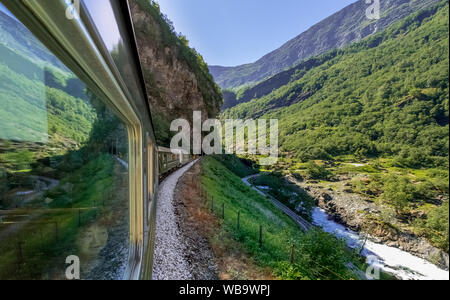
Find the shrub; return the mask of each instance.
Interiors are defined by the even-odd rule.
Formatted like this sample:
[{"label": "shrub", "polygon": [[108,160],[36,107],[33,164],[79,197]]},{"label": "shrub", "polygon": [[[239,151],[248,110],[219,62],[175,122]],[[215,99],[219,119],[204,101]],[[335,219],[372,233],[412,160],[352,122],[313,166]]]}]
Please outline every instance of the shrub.
[{"label": "shrub", "polygon": [[313,161],[309,161],[307,165],[307,171],[309,175],[312,179],[327,180],[331,179],[332,174],[325,166],[321,165],[318,164]]}]

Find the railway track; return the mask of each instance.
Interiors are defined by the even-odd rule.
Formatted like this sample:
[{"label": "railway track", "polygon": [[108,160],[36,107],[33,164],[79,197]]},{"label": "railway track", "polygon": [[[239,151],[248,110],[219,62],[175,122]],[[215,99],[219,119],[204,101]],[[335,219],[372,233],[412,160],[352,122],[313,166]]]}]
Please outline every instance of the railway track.
[{"label": "railway track", "polygon": [[283,204],[275,198],[254,186],[248,181],[251,179],[260,176],[260,174],[255,174],[257,175],[252,175],[244,178],[242,179],[243,183],[252,188],[257,192],[264,197],[268,198],[274,205],[282,211],[288,216],[299,226],[302,231],[306,232],[310,230],[313,226],[312,224],[300,216],[285,205]]}]

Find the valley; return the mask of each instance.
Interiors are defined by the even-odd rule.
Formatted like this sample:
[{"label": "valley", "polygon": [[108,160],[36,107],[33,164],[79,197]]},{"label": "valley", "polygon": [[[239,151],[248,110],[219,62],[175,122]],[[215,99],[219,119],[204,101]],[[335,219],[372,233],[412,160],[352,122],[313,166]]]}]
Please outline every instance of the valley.
[{"label": "valley", "polygon": [[[132,278],[216,280],[399,280],[448,279],[449,271],[449,0],[381,0],[381,19],[373,20],[365,16],[366,1],[358,0],[316,24],[256,62],[234,67],[208,66],[203,57],[175,27],[156,1],[130,0],[127,7],[111,0],[111,18],[121,30],[118,40],[108,51],[102,48],[103,31],[95,41],[101,63],[93,70],[80,56],[75,68],[85,83],[40,42],[2,3],[0,14],[0,279],[64,279],[64,259],[75,253],[82,260],[81,275],[82,279],[111,279]],[[272,128],[258,131],[258,150],[265,137],[278,151],[277,164],[262,164],[263,154],[241,154],[252,148],[238,142],[252,137],[249,121],[236,136],[236,155],[201,154],[209,140],[194,130],[188,148],[204,147],[193,155],[167,150],[177,130],[189,132],[199,115],[201,120],[278,120],[278,146],[272,144]],[[87,41],[105,29],[101,21],[85,32]],[[210,42],[225,36],[209,32],[206,40]],[[119,7],[128,9],[131,16],[119,16]],[[174,131],[172,120],[186,121]],[[223,142],[218,148],[222,154],[228,144]],[[373,279],[367,271],[381,271]]]},{"label": "valley", "polygon": [[[449,165],[448,56],[448,1],[442,1],[416,12],[357,42],[307,58],[295,66],[255,83],[250,80],[244,87],[229,88],[223,83],[225,104],[220,119],[279,119],[280,137],[280,158],[277,165],[261,168],[263,175],[254,180],[254,185],[262,187],[270,194],[301,215],[312,220],[316,205],[329,216],[321,221],[336,222],[331,228],[344,228],[364,236],[370,236],[373,241],[427,260],[445,270],[449,269],[449,207]],[[243,156],[256,164],[257,157]],[[316,218],[320,213],[316,210]]]}]

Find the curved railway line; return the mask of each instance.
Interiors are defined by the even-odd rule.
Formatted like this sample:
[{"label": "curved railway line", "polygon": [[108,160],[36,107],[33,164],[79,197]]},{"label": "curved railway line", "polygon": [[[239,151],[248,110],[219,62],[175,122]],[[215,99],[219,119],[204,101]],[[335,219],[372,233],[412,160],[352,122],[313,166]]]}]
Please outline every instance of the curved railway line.
[{"label": "curved railway line", "polygon": [[257,192],[264,197],[269,199],[272,203],[284,213],[288,216],[299,226],[301,230],[305,232],[310,230],[313,226],[312,224],[300,216],[285,205],[270,195],[262,191],[250,183],[249,180],[257,177],[261,175],[259,174],[255,174],[257,175],[252,175],[244,178],[242,179],[243,183],[255,190]]}]

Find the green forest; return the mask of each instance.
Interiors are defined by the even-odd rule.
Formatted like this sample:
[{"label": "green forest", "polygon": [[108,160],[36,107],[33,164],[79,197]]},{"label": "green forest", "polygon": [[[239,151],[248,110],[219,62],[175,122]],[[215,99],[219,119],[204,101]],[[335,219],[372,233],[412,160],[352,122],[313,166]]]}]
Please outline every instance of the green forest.
[{"label": "green forest", "polygon": [[279,119],[282,150],[294,152],[297,157],[303,160],[316,159],[326,159],[340,155],[353,154],[362,157],[396,157],[404,164],[412,167],[427,166],[448,166],[448,119],[449,115],[448,100],[448,4],[443,4],[434,15],[436,8],[421,12],[411,16],[385,31],[362,42],[338,51],[336,55],[324,54],[330,59],[322,59],[322,64],[309,70],[302,66],[293,73],[291,81],[265,96],[237,106],[223,112],[222,118],[269,118]]}]

